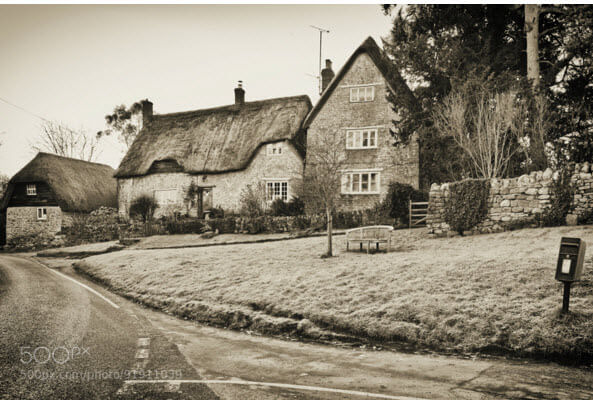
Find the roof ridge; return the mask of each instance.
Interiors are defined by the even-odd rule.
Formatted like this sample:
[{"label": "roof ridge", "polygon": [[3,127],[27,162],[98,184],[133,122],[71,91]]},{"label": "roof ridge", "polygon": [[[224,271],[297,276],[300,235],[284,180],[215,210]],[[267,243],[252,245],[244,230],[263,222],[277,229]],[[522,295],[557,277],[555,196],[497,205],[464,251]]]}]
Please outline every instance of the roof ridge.
[{"label": "roof ridge", "polygon": [[311,102],[309,96],[305,94],[306,95],[287,96],[246,102],[240,107],[236,104],[231,104],[200,109],[175,112],[171,113],[159,114],[154,114],[152,118],[162,118],[177,117],[187,115],[192,115],[202,113],[209,113],[217,111],[222,111],[242,108],[251,106],[264,105],[267,103],[284,101],[296,99],[308,100],[310,104]]},{"label": "roof ridge", "polygon": [[36,158],[40,156],[49,156],[57,158],[59,158],[70,161],[81,162],[86,164],[90,164],[104,166],[108,167],[112,169],[114,168],[110,166],[110,165],[102,163],[100,163],[92,161],[88,161],[80,159],[69,157],[64,156],[53,153],[45,152],[40,150],[37,154],[31,161]]}]

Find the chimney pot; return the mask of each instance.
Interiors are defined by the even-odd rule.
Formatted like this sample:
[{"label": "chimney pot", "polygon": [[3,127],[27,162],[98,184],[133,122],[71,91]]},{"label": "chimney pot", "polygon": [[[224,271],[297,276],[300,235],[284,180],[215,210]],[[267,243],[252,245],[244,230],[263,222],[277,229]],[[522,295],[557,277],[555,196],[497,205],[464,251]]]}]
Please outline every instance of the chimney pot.
[{"label": "chimney pot", "polygon": [[234,89],[235,97],[235,105],[243,105],[245,101],[245,91],[243,88],[243,81],[239,79],[237,88]]},{"label": "chimney pot", "polygon": [[333,78],[334,78],[335,74],[332,69],[332,63],[330,59],[325,59],[326,67],[321,71],[321,75],[322,85],[321,90],[323,93],[327,87]]}]

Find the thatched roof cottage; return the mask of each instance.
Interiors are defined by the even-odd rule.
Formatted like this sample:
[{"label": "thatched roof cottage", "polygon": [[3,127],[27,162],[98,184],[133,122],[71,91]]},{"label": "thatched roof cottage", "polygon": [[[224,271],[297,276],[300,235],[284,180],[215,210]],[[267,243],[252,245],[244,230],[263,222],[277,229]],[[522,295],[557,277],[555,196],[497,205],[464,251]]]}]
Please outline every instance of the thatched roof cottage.
[{"label": "thatched roof cottage", "polygon": [[[245,103],[245,92],[241,84],[235,89],[235,103],[227,106],[167,114],[153,114],[152,105],[149,101],[142,101],[142,128],[121,163],[115,174],[118,181],[118,203],[120,215],[127,216],[133,200],[142,195],[153,196],[159,204],[157,216],[177,212],[201,216],[212,207],[220,207],[227,211],[238,211],[241,193],[247,184],[261,184],[266,191],[269,201],[278,198],[287,200],[293,195],[303,168],[304,154],[304,134],[302,122],[312,106],[308,96],[285,97]],[[194,203],[188,199],[188,189],[192,183],[199,189]]]},{"label": "thatched roof cottage", "polygon": [[88,213],[103,206],[110,207],[117,207],[117,183],[113,176],[114,170],[109,166],[40,152],[26,165],[11,178],[0,206],[0,246],[16,237],[44,233],[52,235],[60,231],[62,227],[70,223],[72,214]]},{"label": "thatched roof cottage", "polygon": [[312,165],[315,156],[314,152],[327,142],[328,135],[337,133],[334,145],[342,149],[345,162],[342,171],[342,184],[339,208],[348,210],[369,208],[385,197],[390,182],[407,183],[418,189],[419,181],[419,153],[416,138],[406,147],[395,147],[390,132],[393,122],[399,119],[387,99],[388,92],[398,93],[413,103],[415,98],[405,81],[373,39],[369,36],[352,54],[336,75],[331,68],[331,61],[326,60],[326,67],[322,72],[322,93],[320,99],[308,115],[303,125],[307,132],[307,165]]}]

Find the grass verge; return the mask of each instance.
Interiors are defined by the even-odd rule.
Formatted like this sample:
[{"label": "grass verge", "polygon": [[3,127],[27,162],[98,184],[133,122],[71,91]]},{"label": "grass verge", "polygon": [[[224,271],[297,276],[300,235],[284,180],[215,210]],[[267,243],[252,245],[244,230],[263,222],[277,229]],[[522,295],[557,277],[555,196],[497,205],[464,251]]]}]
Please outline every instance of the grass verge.
[{"label": "grass verge", "polygon": [[445,352],[499,354],[584,363],[593,361],[593,285],[592,256],[586,255],[583,281],[573,286],[571,297],[571,314],[561,316],[562,285],[553,279],[559,242],[562,236],[575,236],[593,242],[593,227],[564,227],[515,231],[498,234],[437,239],[424,238],[419,231],[397,231],[398,250],[387,254],[345,253],[344,237],[336,239],[336,247],[341,250],[336,257],[321,259],[325,244],[325,238],[311,238],[280,242],[186,249],[154,250],[128,250],[91,257],[76,263],[77,269],[127,297],[185,318],[233,329],[245,329],[275,334],[283,333],[312,338],[327,338],[327,330],[346,339],[354,337],[369,342],[398,343],[415,348]]}]

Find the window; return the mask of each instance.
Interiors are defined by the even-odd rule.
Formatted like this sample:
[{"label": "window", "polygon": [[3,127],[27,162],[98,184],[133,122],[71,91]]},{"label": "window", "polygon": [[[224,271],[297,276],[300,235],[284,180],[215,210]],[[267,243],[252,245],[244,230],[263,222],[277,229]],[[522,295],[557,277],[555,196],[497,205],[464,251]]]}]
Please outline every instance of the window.
[{"label": "window", "polygon": [[347,130],[346,143],[346,149],[354,149],[377,148],[377,129],[361,129],[359,130]]},{"label": "window", "polygon": [[177,197],[177,190],[175,189],[170,189],[166,190],[155,190],[154,193],[154,197],[157,202],[159,206],[163,206],[170,205],[176,203]]},{"label": "window", "polygon": [[37,208],[37,220],[47,220],[47,208]]},{"label": "window", "polygon": [[267,154],[277,156],[282,154],[283,152],[283,146],[282,142],[277,142],[279,143],[272,143],[267,145]]},{"label": "window", "polygon": [[273,201],[277,199],[280,199],[284,201],[288,201],[288,182],[284,181],[268,181],[266,185],[266,189],[267,197],[268,201]]},{"label": "window", "polygon": [[354,87],[350,88],[350,102],[368,102],[374,100],[374,86],[363,86],[361,87]]},{"label": "window", "polygon": [[342,194],[378,194],[380,191],[380,172],[345,172],[342,176]]},{"label": "window", "polygon": [[36,185],[34,184],[27,184],[26,189],[27,195],[30,196],[34,196],[37,194],[36,191]]}]

